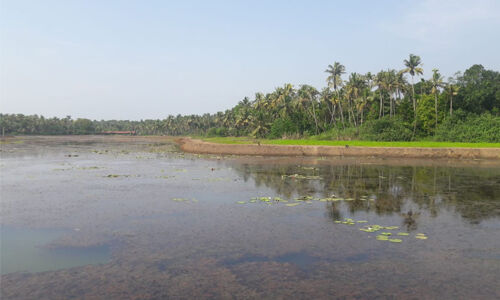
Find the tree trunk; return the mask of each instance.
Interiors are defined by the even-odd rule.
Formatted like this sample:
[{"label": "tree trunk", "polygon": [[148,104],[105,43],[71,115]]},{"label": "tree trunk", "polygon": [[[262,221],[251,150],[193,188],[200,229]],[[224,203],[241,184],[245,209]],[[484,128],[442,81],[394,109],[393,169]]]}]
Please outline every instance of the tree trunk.
[{"label": "tree trunk", "polygon": [[340,99],[339,100],[339,106],[341,118],[343,128],[345,128],[345,123],[344,118],[343,111]]},{"label": "tree trunk", "polygon": [[318,123],[315,111],[315,104],[311,99],[312,108],[313,112],[313,117],[315,122],[315,126],[316,136],[318,133]]},{"label": "tree trunk", "polygon": [[436,123],[435,121],[436,124],[435,125],[437,130],[438,123],[438,119],[437,108],[438,100],[437,91],[435,94],[435,119]]},{"label": "tree trunk", "polygon": [[392,118],[393,105],[392,98],[391,94],[389,94],[390,106],[390,118]]},{"label": "tree trunk", "polygon": [[416,132],[417,120],[416,102],[414,87],[414,78],[412,75],[412,95],[414,115],[414,126],[412,135],[412,139],[413,141]]},{"label": "tree trunk", "polygon": [[380,119],[383,114],[383,102],[382,93],[380,89],[379,90],[380,102],[379,117]]},{"label": "tree trunk", "polygon": [[351,102],[353,101],[349,101],[349,109],[350,109],[353,121],[355,127],[357,127],[356,117],[355,117]]},{"label": "tree trunk", "polygon": [[450,93],[450,116],[452,116],[453,112],[453,95],[454,94]]}]

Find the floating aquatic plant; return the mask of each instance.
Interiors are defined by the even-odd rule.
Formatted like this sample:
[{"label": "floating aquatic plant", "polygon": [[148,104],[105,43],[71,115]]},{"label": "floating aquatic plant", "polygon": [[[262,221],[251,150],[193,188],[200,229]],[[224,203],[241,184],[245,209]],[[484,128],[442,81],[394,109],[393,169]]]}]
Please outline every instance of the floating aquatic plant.
[{"label": "floating aquatic plant", "polygon": [[291,175],[282,175],[281,177],[282,179],[291,178],[296,179],[300,179],[317,180],[322,178],[319,176],[312,176],[308,175],[308,176],[297,174],[293,174]]},{"label": "floating aquatic plant", "polygon": [[421,233],[417,233],[415,237],[415,238],[423,240],[429,239],[428,238],[425,234]]},{"label": "floating aquatic plant", "polygon": [[389,230],[394,230],[400,228],[397,226],[387,226],[385,227],[384,228],[384,229]]},{"label": "floating aquatic plant", "polygon": [[129,177],[132,175],[123,175],[113,174],[109,174],[103,177],[111,178],[124,177]]}]

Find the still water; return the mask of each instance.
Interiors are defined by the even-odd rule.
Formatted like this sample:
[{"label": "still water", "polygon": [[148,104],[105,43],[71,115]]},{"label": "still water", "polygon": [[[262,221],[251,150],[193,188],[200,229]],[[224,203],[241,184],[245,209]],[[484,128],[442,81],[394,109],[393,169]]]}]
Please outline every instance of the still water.
[{"label": "still water", "polygon": [[325,299],[340,298],[491,299],[500,298],[500,165],[494,162],[474,161],[407,161],[334,158],[224,157],[189,155],[178,152],[170,141],[162,138],[88,137],[32,137],[1,145],[1,299],[110,298],[119,299],[182,298]]}]

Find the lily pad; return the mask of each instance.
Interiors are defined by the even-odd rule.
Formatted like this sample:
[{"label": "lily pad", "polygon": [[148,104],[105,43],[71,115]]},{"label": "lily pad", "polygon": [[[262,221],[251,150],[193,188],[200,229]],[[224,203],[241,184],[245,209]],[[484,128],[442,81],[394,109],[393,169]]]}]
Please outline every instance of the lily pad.
[{"label": "lily pad", "polygon": [[396,243],[400,243],[403,241],[400,239],[389,239],[390,242]]},{"label": "lily pad", "polygon": [[290,203],[286,204],[286,206],[292,207],[302,204],[300,203]]},{"label": "lily pad", "polygon": [[244,201],[237,201],[237,204],[246,204],[246,202]]},{"label": "lily pad", "polygon": [[407,236],[410,234],[405,232],[404,232],[400,232],[396,234],[399,236]]},{"label": "lily pad", "polygon": [[172,200],[178,202],[182,202],[187,201],[187,199],[181,198],[172,198]]}]

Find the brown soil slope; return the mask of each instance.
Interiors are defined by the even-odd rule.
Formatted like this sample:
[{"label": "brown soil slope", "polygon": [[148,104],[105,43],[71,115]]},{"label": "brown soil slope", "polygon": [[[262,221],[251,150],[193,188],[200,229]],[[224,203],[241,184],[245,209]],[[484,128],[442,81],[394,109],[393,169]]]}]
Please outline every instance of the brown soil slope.
[{"label": "brown soil slope", "polygon": [[206,142],[199,140],[188,138],[182,138],[177,140],[177,142],[182,150],[190,153],[226,155],[230,154],[239,155],[283,156],[348,156],[392,158],[431,158],[472,159],[500,159],[500,148],[428,148],[406,147],[364,147],[322,146],[296,145],[268,145],[246,144],[223,144]]}]

